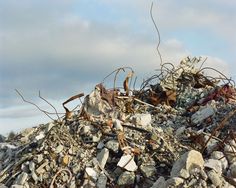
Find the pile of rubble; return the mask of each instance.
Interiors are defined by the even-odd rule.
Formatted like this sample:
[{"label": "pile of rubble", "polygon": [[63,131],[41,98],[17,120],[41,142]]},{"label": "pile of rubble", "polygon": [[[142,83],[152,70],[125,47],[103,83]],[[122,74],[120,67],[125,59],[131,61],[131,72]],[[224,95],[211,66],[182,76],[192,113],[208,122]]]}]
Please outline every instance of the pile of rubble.
[{"label": "pile of rubble", "polygon": [[26,129],[14,136],[0,137],[0,188],[10,187],[14,188],[55,187],[96,187],[100,188],[111,187],[133,187],[137,188],[150,187],[154,188],[189,187],[203,188],[212,187],[232,188],[236,186],[236,112],[235,89],[233,81],[222,76],[218,78],[207,76],[203,73],[204,68],[196,68],[201,59],[195,58],[185,58],[176,69],[173,65],[162,65],[159,75],[155,75],[143,82],[140,90],[130,90],[130,84],[133,72],[129,73],[124,82],[123,90],[115,87],[109,90],[105,88],[103,84],[98,84],[92,92],[85,97],[83,104],[78,111],[69,111],[64,105],[66,113],[65,117],[37,127]]}]

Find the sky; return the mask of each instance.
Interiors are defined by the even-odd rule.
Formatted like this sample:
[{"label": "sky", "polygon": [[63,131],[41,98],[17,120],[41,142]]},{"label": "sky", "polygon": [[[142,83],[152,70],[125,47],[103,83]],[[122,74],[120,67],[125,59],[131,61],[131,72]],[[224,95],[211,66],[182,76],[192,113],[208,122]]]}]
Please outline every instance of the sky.
[{"label": "sky", "polygon": [[[33,106],[23,102],[13,89],[18,89],[26,99],[35,103],[45,110],[52,111],[45,102],[39,99],[38,94],[39,89],[42,96],[52,103],[60,112],[64,112],[61,103],[76,94],[83,92],[87,94],[93,90],[94,86],[102,81],[104,77],[117,68],[125,66],[132,67],[136,75],[141,80],[155,74],[155,70],[159,68],[160,61],[156,51],[156,46],[158,42],[158,37],[150,16],[150,8],[152,1],[145,0],[41,0],[0,0],[0,134],[6,134],[10,131],[18,132],[23,128],[35,126],[41,123],[45,123],[51,120]],[[209,57],[204,66],[210,66],[235,79],[236,75],[236,39],[235,35],[236,21],[236,0],[200,0],[196,1],[190,0],[158,0],[153,2],[153,16],[161,34],[160,50],[164,62],[171,62],[177,65],[182,59],[188,56],[196,56]],[[109,79],[114,80],[110,77],[106,83],[109,88]]]}]

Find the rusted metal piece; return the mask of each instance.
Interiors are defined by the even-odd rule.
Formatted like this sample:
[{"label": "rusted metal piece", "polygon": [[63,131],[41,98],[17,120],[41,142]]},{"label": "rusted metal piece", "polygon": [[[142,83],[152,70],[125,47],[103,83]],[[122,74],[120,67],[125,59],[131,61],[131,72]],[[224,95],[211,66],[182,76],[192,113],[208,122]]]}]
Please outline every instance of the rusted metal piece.
[{"label": "rusted metal piece", "polygon": [[117,135],[118,141],[121,149],[125,154],[129,154],[131,152],[131,148],[127,143],[127,141],[125,137],[124,132],[120,131],[117,133]]},{"label": "rusted metal piece", "polygon": [[75,95],[71,97],[62,104],[66,112],[65,116],[66,120],[71,118],[72,116],[72,111],[71,111],[64,105],[78,98],[80,98],[84,96],[84,93],[80,93],[80,94]]},{"label": "rusted metal piece", "polygon": [[213,100],[218,100],[224,98],[225,100],[225,102],[227,102],[231,99],[236,99],[232,96],[235,94],[235,90],[227,84],[220,87],[217,87],[213,92],[209,93],[209,95],[203,99],[198,102],[199,105],[204,105],[210,101]]},{"label": "rusted metal piece", "polygon": [[208,143],[211,139],[214,135],[215,137],[216,132],[221,129],[223,129],[224,125],[225,127],[227,123],[232,116],[236,114],[236,109],[232,110],[234,111],[229,112],[229,113],[218,125],[212,132],[208,139],[203,146],[201,152],[203,153]]}]

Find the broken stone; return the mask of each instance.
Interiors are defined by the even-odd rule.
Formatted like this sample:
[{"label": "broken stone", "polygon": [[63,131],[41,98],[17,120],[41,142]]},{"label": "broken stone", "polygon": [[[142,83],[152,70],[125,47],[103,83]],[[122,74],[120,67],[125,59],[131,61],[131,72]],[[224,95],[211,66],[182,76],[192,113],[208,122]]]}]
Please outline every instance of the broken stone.
[{"label": "broken stone", "polygon": [[99,154],[98,152],[97,159],[97,160],[102,168],[104,168],[106,164],[107,160],[109,156],[109,150],[106,148],[104,148]]},{"label": "broken stone", "polygon": [[100,137],[102,136],[95,135],[97,136],[92,136],[92,142],[96,143],[100,141]]},{"label": "broken stone", "polygon": [[69,183],[68,188],[76,188],[76,181],[74,177],[73,177]]},{"label": "broken stone", "polygon": [[91,126],[90,125],[86,125],[84,126],[83,126],[81,130],[81,134],[84,135],[88,134],[91,130]]},{"label": "broken stone", "polygon": [[204,136],[205,144],[207,141],[206,149],[208,154],[211,154],[215,149],[218,145],[218,141],[214,139],[210,139],[209,141],[209,136],[207,135]]},{"label": "broken stone", "polygon": [[36,172],[39,174],[43,174],[45,171],[44,166],[45,168],[48,164],[48,160],[44,160],[46,161],[36,169]]},{"label": "broken stone", "polygon": [[50,131],[52,127],[54,127],[55,124],[51,122],[51,123],[46,124],[46,128],[45,131],[48,132]]},{"label": "broken stone", "polygon": [[98,148],[99,150],[104,148],[105,146],[104,141],[100,141],[97,146],[97,150]]},{"label": "broken stone", "polygon": [[115,120],[114,118],[113,123],[115,130],[120,131],[124,132],[123,131],[123,127],[120,120],[116,119]]},{"label": "broken stone", "polygon": [[92,114],[96,116],[98,116],[102,114],[105,114],[112,110],[112,109],[108,102],[102,99],[102,98],[100,94],[101,90],[99,87],[100,86],[96,86],[94,91],[84,99],[84,109],[88,114]]},{"label": "broken stone", "polygon": [[98,179],[96,184],[97,188],[106,188],[107,180],[107,176],[103,173],[99,175]]},{"label": "broken stone", "polygon": [[67,155],[65,155],[62,160],[62,164],[64,165],[68,165],[69,161],[69,156]]},{"label": "broken stone", "polygon": [[31,176],[36,184],[37,184],[37,183],[39,180],[39,178],[34,171],[31,173]]},{"label": "broken stone", "polygon": [[36,156],[35,161],[37,164],[41,163],[43,160],[44,159],[42,154],[40,154]]},{"label": "broken stone", "polygon": [[213,115],[214,115],[215,111],[213,107],[209,106],[205,106],[201,108],[200,108],[196,113],[192,115],[191,120],[194,124],[198,124],[202,122],[204,120]]},{"label": "broken stone", "polygon": [[35,170],[35,163],[32,161],[30,161],[29,164],[29,169],[31,172]]},{"label": "broken stone", "polygon": [[151,165],[142,165],[141,164],[140,169],[142,173],[145,177],[150,178],[150,177],[155,176],[156,172],[156,170],[155,166]]},{"label": "broken stone", "polygon": [[136,114],[130,119],[132,119],[134,124],[137,126],[141,126],[143,128],[147,128],[147,126],[151,124],[152,119],[150,114]]},{"label": "broken stone", "polygon": [[29,140],[29,136],[34,132],[34,129],[32,128],[28,128],[24,129],[21,133],[21,137],[22,135],[21,141],[26,142]]},{"label": "broken stone", "polygon": [[231,145],[227,145],[229,144],[225,145],[224,149],[224,153],[225,153],[229,162],[229,164],[231,164],[235,162],[236,162],[236,158],[235,154],[236,152],[236,145],[235,147]]},{"label": "broken stone", "polygon": [[64,147],[64,146],[60,144],[60,145],[57,146],[55,150],[55,153],[61,153],[63,151]]},{"label": "broken stone", "polygon": [[201,177],[203,180],[207,180],[208,177],[206,173],[203,169],[200,169],[200,173]]},{"label": "broken stone", "polygon": [[126,171],[124,172],[120,175],[118,179],[117,184],[121,186],[124,185],[130,185],[134,184],[135,179],[135,175],[134,172],[130,172]]},{"label": "broken stone", "polygon": [[0,188],[8,188],[8,187],[0,183]]},{"label": "broken stone", "polygon": [[162,176],[160,176],[152,186],[151,188],[167,188],[167,184],[164,177]]},{"label": "broken stone", "polygon": [[96,181],[98,177],[98,175],[96,171],[92,168],[91,167],[87,167],[85,170],[86,174],[93,180]]},{"label": "broken stone", "polygon": [[222,166],[220,161],[215,159],[210,159],[206,160],[206,161],[204,165],[204,167],[206,167],[214,170],[216,173],[221,174],[222,174]]},{"label": "broken stone", "polygon": [[179,177],[188,178],[189,176],[189,171],[194,168],[197,168],[202,169],[204,164],[204,161],[201,153],[197,151],[193,150],[187,152],[180,157],[174,164],[171,171],[171,177]]},{"label": "broken stone", "polygon": [[40,132],[39,135],[38,134],[35,138],[37,141],[40,140],[45,137],[45,136],[44,132]]},{"label": "broken stone", "polygon": [[213,170],[212,170],[207,173],[207,174],[212,183],[217,187],[220,187],[222,183],[221,178],[220,180],[220,175]]},{"label": "broken stone", "polygon": [[115,140],[110,140],[105,144],[106,148],[109,148],[107,149],[111,150],[116,153],[119,151],[119,142]]},{"label": "broken stone", "polygon": [[222,170],[225,171],[228,167],[228,162],[225,156],[224,157],[224,153],[220,151],[213,151],[211,155],[211,158],[214,159],[219,160],[221,162]]},{"label": "broken stone", "polygon": [[132,157],[129,153],[128,155],[123,155],[119,161],[117,165],[118,166],[127,170],[128,171],[132,171],[130,172],[136,171],[138,167],[137,166],[134,160],[133,155]]},{"label": "broken stone", "polygon": [[24,188],[24,186],[23,185],[19,185],[15,184],[10,187],[12,188]]},{"label": "broken stone", "polygon": [[230,174],[232,178],[236,178],[236,162],[232,163],[234,164],[231,164],[229,170],[230,168]]},{"label": "broken stone", "polygon": [[171,178],[166,181],[167,186],[172,186],[177,187],[184,183],[184,179],[177,177],[173,177]]},{"label": "broken stone", "polygon": [[183,126],[179,128],[178,128],[175,133],[176,137],[179,137],[185,132],[186,128],[187,127]]},{"label": "broken stone", "polygon": [[24,172],[21,173],[21,174],[17,176],[17,178],[15,182],[15,184],[20,185],[24,185],[27,180],[28,176],[28,174]]}]

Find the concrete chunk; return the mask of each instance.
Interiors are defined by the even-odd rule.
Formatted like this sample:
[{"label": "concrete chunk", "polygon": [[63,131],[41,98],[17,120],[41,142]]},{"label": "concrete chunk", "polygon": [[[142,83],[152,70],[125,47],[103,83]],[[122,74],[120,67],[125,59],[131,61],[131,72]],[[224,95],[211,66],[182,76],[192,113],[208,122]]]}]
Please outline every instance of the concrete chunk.
[{"label": "concrete chunk", "polygon": [[171,171],[171,177],[179,177],[188,178],[190,174],[189,173],[191,169],[198,168],[202,169],[204,164],[204,161],[201,153],[197,151],[194,150],[190,150],[192,151],[187,152],[180,157],[174,164]]},{"label": "concrete chunk", "polygon": [[133,157],[132,156],[128,154],[129,155],[123,155],[117,165],[118,166],[127,170],[128,171],[132,171],[130,172],[135,171],[136,171],[138,167],[137,166],[135,162]]},{"label": "concrete chunk", "polygon": [[104,168],[106,164],[107,160],[109,156],[109,150],[106,148],[104,148],[104,150],[103,148],[99,154],[98,152],[97,159],[101,167]]}]

